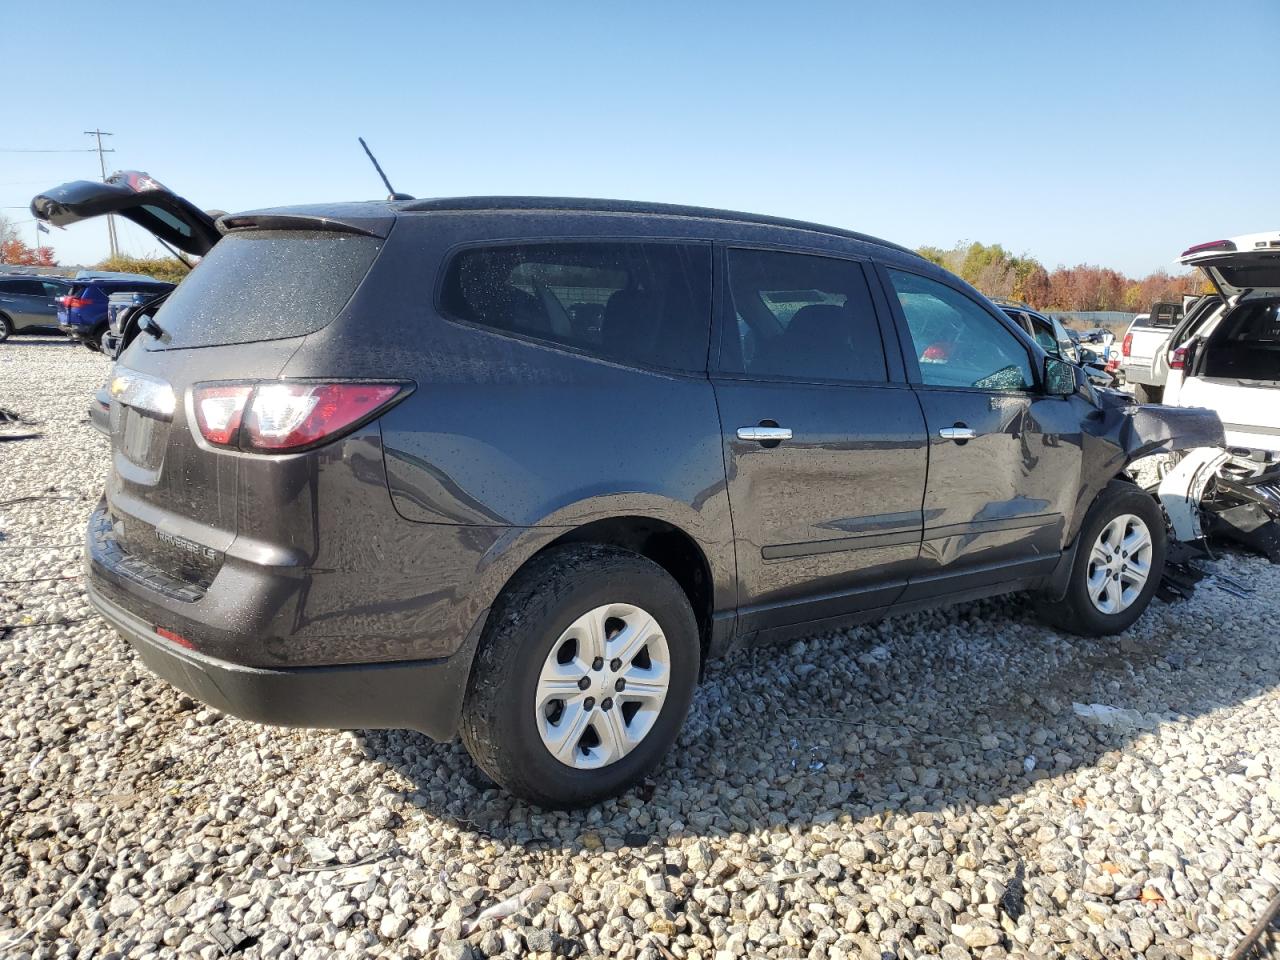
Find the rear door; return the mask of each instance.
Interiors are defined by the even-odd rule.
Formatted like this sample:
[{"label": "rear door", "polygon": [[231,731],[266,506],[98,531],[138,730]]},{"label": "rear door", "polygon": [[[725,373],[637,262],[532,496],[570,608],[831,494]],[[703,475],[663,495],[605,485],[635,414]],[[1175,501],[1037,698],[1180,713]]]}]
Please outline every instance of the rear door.
[{"label": "rear door", "polygon": [[35,278],[19,278],[0,281],[0,310],[10,317],[13,321],[15,329],[19,330],[46,324],[50,321],[46,315],[47,300],[42,282]]},{"label": "rear door", "polygon": [[722,251],[718,333],[719,353],[711,374],[719,408],[738,559],[740,626],[746,633],[888,606],[900,596],[918,561],[922,525],[921,504],[927,467],[925,427],[920,407],[906,382],[895,342],[886,343],[863,262],[775,249],[734,247]]},{"label": "rear door", "polygon": [[1180,259],[1181,264],[1198,268],[1224,298],[1236,297],[1248,292],[1260,296],[1280,296],[1280,232],[1254,234],[1195,246],[1184,252]]},{"label": "rear door", "polygon": [[38,219],[62,227],[101,215],[117,214],[131,220],[171,246],[186,253],[203,257],[220,237],[213,217],[170,190],[147,174],[139,171],[125,171],[114,174],[105,182],[75,181],[60,185],[36,196],[31,203],[32,214]]},{"label": "rear door", "polygon": [[110,387],[109,426],[113,461],[105,492],[115,538],[129,554],[195,583],[211,580],[245,516],[256,510],[251,491],[239,491],[239,474],[245,455],[212,447],[204,441],[194,423],[191,388],[205,382],[276,379],[305,336],[323,328],[339,314],[369,270],[384,243],[380,237],[334,231],[331,221],[324,230],[254,230],[230,235],[218,244],[173,292],[144,331],[118,357]]},{"label": "rear door", "polygon": [[928,482],[923,501],[923,540],[920,571],[903,595],[903,601],[930,598],[1039,575],[1051,569],[1061,551],[1067,512],[1072,508],[1079,488],[1081,400],[1044,396],[1038,388],[1040,357],[1005,318],[960,289],[933,277],[895,268],[882,268],[883,281],[899,322],[906,364],[923,408],[929,436]]}]

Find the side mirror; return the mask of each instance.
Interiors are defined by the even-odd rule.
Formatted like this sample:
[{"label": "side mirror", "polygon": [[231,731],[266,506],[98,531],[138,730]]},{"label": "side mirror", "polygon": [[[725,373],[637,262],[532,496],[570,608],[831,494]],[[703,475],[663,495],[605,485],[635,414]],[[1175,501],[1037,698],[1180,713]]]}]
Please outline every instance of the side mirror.
[{"label": "side mirror", "polygon": [[1074,394],[1077,388],[1076,366],[1062,359],[1050,356],[1045,358],[1044,369],[1044,381],[1046,393],[1052,396],[1069,396]]}]

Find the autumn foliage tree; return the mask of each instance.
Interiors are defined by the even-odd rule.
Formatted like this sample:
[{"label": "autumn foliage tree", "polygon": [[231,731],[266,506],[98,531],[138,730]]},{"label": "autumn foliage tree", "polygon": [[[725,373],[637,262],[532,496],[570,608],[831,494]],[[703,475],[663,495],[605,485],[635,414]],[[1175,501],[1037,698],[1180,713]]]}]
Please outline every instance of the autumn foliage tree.
[{"label": "autumn foliage tree", "polygon": [[46,246],[32,248],[18,237],[16,229],[8,219],[0,217],[0,264],[9,265],[40,266],[57,266],[53,248]]},{"label": "autumn foliage tree", "polygon": [[1179,300],[1183,294],[1204,292],[1195,274],[1176,276],[1160,270],[1142,278],[1131,278],[1113,269],[1085,264],[1049,270],[1029,255],[1014,256],[998,244],[986,245],[976,242],[962,242],[949,249],[925,246],[916,251],[926,258],[960,276],[988,296],[1013,298],[1038,308],[1071,311],[1116,311],[1141,312],[1160,300]]}]

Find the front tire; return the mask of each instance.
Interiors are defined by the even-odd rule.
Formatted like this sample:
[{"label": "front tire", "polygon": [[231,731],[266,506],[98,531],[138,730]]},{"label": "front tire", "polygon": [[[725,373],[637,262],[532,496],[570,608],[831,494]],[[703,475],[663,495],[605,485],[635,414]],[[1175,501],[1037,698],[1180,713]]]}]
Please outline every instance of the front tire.
[{"label": "front tire", "polygon": [[1042,619],[1055,627],[1083,636],[1113,635],[1130,627],[1148,607],[1162,577],[1167,544],[1165,518],[1154,498],[1132,484],[1113,479],[1101,493],[1087,515],[1082,526],[1065,596],[1059,601],[1042,600],[1038,608]]},{"label": "front tire", "polygon": [[547,808],[585,806],[627,790],[654,767],[674,742],[692,700],[701,659],[696,619],[684,591],[666,571],[643,556],[612,546],[576,544],[550,550],[531,561],[504,591],[491,611],[470,677],[461,723],[461,739],[475,761],[500,787]]},{"label": "front tire", "polygon": [[0,342],[6,341],[13,332],[13,327],[12,323],[6,315],[0,313]]}]

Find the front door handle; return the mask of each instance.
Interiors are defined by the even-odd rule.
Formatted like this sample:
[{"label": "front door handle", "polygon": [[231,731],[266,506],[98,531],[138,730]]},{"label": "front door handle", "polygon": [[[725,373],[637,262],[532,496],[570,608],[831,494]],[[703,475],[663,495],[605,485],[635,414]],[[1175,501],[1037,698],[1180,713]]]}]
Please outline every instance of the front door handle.
[{"label": "front door handle", "polygon": [[952,427],[942,428],[938,431],[940,438],[961,442],[977,438],[977,434],[975,430],[962,424],[957,424]]},{"label": "front door handle", "polygon": [[790,428],[759,425],[761,426],[740,427],[737,431],[737,436],[740,440],[767,443],[777,443],[784,440],[791,440],[793,435]]}]

